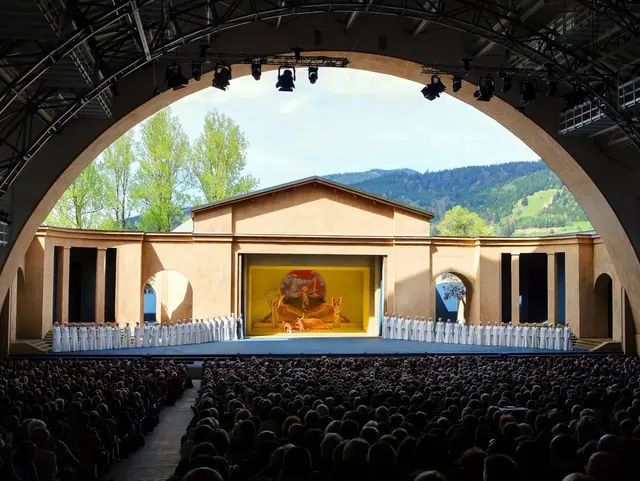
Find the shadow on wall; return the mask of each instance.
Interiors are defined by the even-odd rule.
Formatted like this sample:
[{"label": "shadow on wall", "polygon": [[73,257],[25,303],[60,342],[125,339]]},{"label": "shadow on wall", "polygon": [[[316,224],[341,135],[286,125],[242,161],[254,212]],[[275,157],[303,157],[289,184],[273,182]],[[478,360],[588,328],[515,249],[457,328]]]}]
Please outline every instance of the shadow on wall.
[{"label": "shadow on wall", "polygon": [[190,281],[180,272],[173,270],[163,270],[153,275],[145,284],[144,293],[144,318],[145,322],[171,322],[183,319],[188,319],[192,317],[193,307],[193,290]]}]

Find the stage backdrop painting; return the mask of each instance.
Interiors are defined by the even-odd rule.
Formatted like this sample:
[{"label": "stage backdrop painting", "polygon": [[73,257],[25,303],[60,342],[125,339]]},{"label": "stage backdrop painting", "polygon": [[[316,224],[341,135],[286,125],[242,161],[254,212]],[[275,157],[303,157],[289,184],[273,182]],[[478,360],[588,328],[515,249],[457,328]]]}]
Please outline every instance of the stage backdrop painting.
[{"label": "stage backdrop painting", "polygon": [[365,333],[369,317],[369,268],[363,267],[251,266],[249,272],[249,297],[248,301],[249,335],[254,336],[280,334],[328,334]]}]

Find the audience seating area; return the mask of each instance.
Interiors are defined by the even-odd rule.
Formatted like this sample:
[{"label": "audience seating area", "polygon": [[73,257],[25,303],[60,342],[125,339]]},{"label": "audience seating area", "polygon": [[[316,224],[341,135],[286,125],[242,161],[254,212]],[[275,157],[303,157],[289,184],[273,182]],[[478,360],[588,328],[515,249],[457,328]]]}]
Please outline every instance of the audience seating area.
[{"label": "audience seating area", "polygon": [[640,359],[627,357],[579,357],[489,359],[461,357],[323,359],[216,361],[207,363],[192,423],[182,441],[182,459],[171,481],[414,481],[636,481],[640,472]]},{"label": "audience seating area", "polygon": [[181,397],[189,382],[185,366],[169,361],[132,360],[92,361],[58,360],[48,361],[10,360],[0,362],[0,481],[90,481],[102,478],[113,464],[144,446],[144,435],[154,429],[158,422],[158,412],[164,406],[173,404]]}]

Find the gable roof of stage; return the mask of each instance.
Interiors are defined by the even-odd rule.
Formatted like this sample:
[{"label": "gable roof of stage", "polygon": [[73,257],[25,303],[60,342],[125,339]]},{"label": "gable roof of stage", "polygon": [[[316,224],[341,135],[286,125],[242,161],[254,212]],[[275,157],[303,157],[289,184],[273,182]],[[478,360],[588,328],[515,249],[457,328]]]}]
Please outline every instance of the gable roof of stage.
[{"label": "gable roof of stage", "polygon": [[309,177],[259,190],[251,192],[197,207],[191,210],[191,217],[195,213],[252,199],[262,196],[284,191],[295,188],[316,184],[335,189],[364,198],[416,214],[419,216],[428,218],[429,220],[433,219],[434,214],[428,211],[398,202],[340,183],[318,176]]}]

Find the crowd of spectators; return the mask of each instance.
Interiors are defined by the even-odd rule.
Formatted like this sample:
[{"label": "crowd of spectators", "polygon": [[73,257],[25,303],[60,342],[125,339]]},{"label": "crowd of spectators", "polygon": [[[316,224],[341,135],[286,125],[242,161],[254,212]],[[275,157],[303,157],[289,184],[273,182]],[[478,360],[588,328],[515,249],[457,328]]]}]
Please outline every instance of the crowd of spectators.
[{"label": "crowd of spectators", "polygon": [[82,361],[60,359],[35,361],[0,361],[0,481],[91,481],[103,476],[115,461],[126,457],[144,445],[144,435],[154,429],[158,422],[158,413],[162,406],[173,404],[183,393],[189,382],[185,366],[169,361],[134,360]]},{"label": "crowd of spectators", "polygon": [[563,481],[637,481],[640,477],[640,359],[629,357],[530,357],[499,359],[445,356],[416,358],[379,358],[211,361],[205,364],[202,384],[194,409],[194,417],[181,442],[181,461],[170,481]]}]

